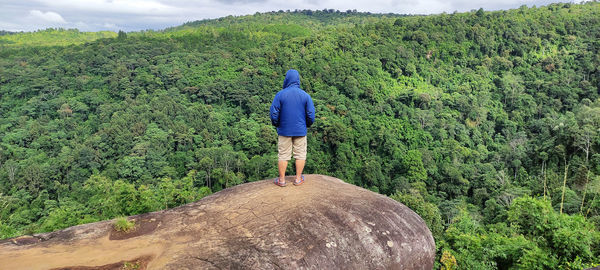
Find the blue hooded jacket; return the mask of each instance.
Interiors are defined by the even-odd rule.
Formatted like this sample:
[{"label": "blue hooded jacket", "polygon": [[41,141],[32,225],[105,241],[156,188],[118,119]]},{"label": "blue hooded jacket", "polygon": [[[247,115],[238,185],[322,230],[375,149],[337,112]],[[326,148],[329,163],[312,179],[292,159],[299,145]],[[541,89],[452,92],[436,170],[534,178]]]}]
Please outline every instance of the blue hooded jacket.
[{"label": "blue hooded jacket", "polygon": [[307,127],[311,126],[315,120],[315,108],[310,95],[300,88],[300,77],[297,70],[292,69],[287,71],[282,90],[277,93],[270,108],[270,118],[272,123],[277,129],[278,135],[283,136],[307,136]]}]

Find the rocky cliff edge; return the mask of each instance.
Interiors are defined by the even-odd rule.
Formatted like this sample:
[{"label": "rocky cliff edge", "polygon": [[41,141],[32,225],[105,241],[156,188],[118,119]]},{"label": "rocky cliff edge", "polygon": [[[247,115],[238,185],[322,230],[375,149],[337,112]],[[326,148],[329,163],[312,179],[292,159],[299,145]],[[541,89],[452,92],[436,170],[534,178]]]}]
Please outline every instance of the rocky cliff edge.
[{"label": "rocky cliff edge", "polygon": [[81,225],[54,232],[4,240],[0,242],[0,269],[282,269],[432,269],[435,255],[435,244],[431,233],[422,219],[407,207],[385,196],[345,183],[338,179],[321,175],[306,175],[306,182],[299,186],[290,185],[293,179],[289,178],[287,187],[278,187],[272,183],[272,179],[239,185],[216,193],[197,202],[171,209],[134,216],[136,227],[128,233],[118,232],[113,229],[114,220]]}]

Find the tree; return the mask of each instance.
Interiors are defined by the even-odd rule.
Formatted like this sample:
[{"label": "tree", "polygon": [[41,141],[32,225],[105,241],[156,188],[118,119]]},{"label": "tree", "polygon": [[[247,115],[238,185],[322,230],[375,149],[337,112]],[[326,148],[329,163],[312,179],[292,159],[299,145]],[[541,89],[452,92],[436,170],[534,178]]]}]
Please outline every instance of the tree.
[{"label": "tree", "polygon": [[598,131],[600,128],[600,111],[600,106],[589,107],[584,105],[576,115],[581,128],[576,129],[574,136],[574,141],[576,146],[585,153],[585,161],[584,165],[586,170],[585,177],[585,182],[583,188],[583,196],[580,208],[580,214],[582,214],[589,180],[590,169],[589,160],[590,154],[593,154],[593,148],[594,142],[598,140]]},{"label": "tree", "polygon": [[442,237],[443,226],[439,210],[436,205],[425,201],[422,195],[418,190],[414,189],[410,189],[409,193],[403,193],[397,192],[389,197],[405,205],[410,208],[414,211],[422,218],[423,218],[428,227],[431,231],[435,239],[441,239]]},{"label": "tree", "polygon": [[15,182],[15,178],[16,174],[18,171],[18,165],[14,160],[10,159],[11,160],[6,161],[4,165],[3,166],[6,171],[7,175],[8,175],[9,185],[13,185]]},{"label": "tree", "polygon": [[211,176],[212,170],[214,166],[214,161],[209,157],[205,157],[201,159],[198,166],[206,171],[206,182],[208,183],[209,189],[212,185],[211,184]]},{"label": "tree", "polygon": [[125,32],[121,30],[118,31],[117,39],[119,40],[123,40],[127,38],[127,36],[126,32]]}]

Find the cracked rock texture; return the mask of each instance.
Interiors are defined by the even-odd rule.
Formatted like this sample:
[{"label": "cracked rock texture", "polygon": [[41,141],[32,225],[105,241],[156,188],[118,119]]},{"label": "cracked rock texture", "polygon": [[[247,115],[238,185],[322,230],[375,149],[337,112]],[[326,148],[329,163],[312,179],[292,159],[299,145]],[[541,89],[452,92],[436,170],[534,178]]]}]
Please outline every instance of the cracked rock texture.
[{"label": "cracked rock texture", "polygon": [[113,220],[82,225],[51,233],[13,238],[0,242],[0,269],[120,269],[125,265],[134,266],[138,269],[394,269],[432,269],[435,256],[435,244],[431,233],[422,219],[407,207],[385,196],[345,183],[338,179],[321,175],[306,175],[306,182],[299,186],[290,185],[294,178],[287,178],[288,186],[281,188],[266,180],[241,185],[218,192],[199,201],[172,209],[129,217],[136,220],[136,229],[130,233],[115,232],[112,228]]}]

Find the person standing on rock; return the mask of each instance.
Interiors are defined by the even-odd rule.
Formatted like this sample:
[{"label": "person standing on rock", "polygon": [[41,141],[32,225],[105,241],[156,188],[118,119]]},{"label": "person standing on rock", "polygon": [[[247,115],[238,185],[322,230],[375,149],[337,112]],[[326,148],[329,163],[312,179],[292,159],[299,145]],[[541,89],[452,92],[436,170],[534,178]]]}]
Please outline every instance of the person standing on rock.
[{"label": "person standing on rock", "polygon": [[277,128],[278,138],[278,165],[279,177],[275,179],[274,183],[279,186],[286,186],[285,175],[286,169],[293,152],[296,166],[296,177],[293,185],[301,185],[304,181],[304,177],[302,173],[306,160],[307,152],[307,127],[309,127],[315,122],[315,108],[310,95],[300,88],[300,76],[297,70],[291,69],[287,71],[282,90],[277,93],[270,108],[270,118],[273,125]]}]

